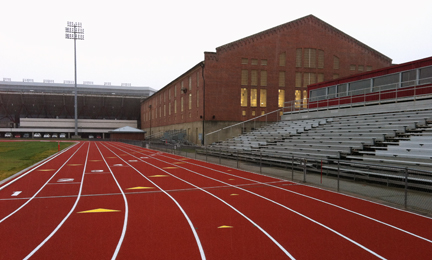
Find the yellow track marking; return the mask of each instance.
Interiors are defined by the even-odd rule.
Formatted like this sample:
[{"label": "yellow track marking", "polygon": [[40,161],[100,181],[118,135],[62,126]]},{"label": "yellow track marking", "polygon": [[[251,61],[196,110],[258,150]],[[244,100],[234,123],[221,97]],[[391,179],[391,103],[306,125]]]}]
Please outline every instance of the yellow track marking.
[{"label": "yellow track marking", "polygon": [[84,164],[82,164],[67,164],[67,166],[80,166]]},{"label": "yellow track marking", "polygon": [[153,175],[151,176],[147,176],[150,177],[168,177],[168,175]]},{"label": "yellow track marking", "polygon": [[175,162],[172,164],[185,164],[185,162]]},{"label": "yellow track marking", "polygon": [[223,226],[219,226],[218,229],[232,228],[233,228],[233,226],[221,225]]},{"label": "yellow track marking", "polygon": [[165,167],[162,169],[178,169],[178,167]]},{"label": "yellow track marking", "polygon": [[99,208],[97,209],[89,210],[78,212],[79,213],[99,213],[114,212],[120,212],[120,210],[115,210],[109,209]]},{"label": "yellow track marking", "polygon": [[40,169],[37,171],[55,171],[55,169]]},{"label": "yellow track marking", "polygon": [[154,187],[145,187],[137,186],[139,187],[135,187],[127,188],[127,190],[133,190],[148,189],[154,189]]},{"label": "yellow track marking", "polygon": [[238,196],[240,194],[230,194],[230,196]]}]

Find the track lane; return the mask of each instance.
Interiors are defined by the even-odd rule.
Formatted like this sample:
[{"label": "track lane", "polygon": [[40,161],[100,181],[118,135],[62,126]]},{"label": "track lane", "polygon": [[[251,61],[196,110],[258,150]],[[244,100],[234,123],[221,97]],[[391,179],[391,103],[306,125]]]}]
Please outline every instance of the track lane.
[{"label": "track lane", "polygon": [[[339,243],[343,243],[347,241],[340,241],[345,240],[352,242],[344,245],[344,249],[343,254],[346,255],[350,253],[358,256],[363,254],[366,257],[370,257],[373,255],[380,258],[379,255],[358,243],[334,230],[306,216],[266,198],[257,198],[255,193],[251,196],[249,196],[249,204],[255,205],[251,209],[258,209],[257,205],[265,207],[258,211],[271,212],[262,223],[263,227],[272,231],[270,233],[278,239],[275,239],[266,232],[265,233],[274,241],[280,241],[286,246],[283,246],[278,243],[281,248],[288,248],[294,252],[295,251],[300,249],[300,247],[293,247],[292,233],[281,232],[280,226],[272,225],[273,223],[277,223],[280,218],[286,217],[295,218],[297,223],[301,223],[302,226],[309,226],[306,232],[296,234],[298,240],[304,239],[303,244],[305,245],[312,240],[318,239],[316,243],[318,245],[314,248],[319,251],[321,256],[327,252],[331,245],[322,246],[326,243],[318,242],[322,237],[316,235],[312,237],[312,233],[320,232],[323,237],[327,236],[332,237],[332,240],[339,240]],[[209,181],[207,177],[200,178],[204,176],[188,171],[182,171],[180,175],[184,179],[193,182],[199,186],[204,187],[200,180]],[[250,210],[242,205],[239,206],[240,211],[246,210],[249,214],[241,214],[249,220],[256,218],[261,220],[265,219],[261,215],[254,210]],[[157,154],[154,158],[156,162],[151,162],[155,165],[161,168],[169,166],[176,166],[170,162],[166,162],[156,159]],[[295,228],[298,224],[287,223],[285,229]],[[325,258],[333,259],[335,255],[327,254]],[[317,256],[317,252],[310,249],[309,248],[308,253],[313,253]],[[224,183],[226,185],[236,189],[232,184]],[[272,203],[265,203],[260,199],[264,199]],[[316,224],[324,228],[325,230],[317,228]],[[304,252],[298,252],[299,256],[306,253]],[[254,222],[254,225],[261,228],[260,225]],[[291,243],[286,243],[286,241],[290,241]],[[214,179],[212,183],[216,183]],[[213,193],[212,196],[217,197]],[[287,208],[290,212],[286,212]],[[177,165],[180,169],[182,167]],[[283,207],[282,210],[279,206]]]}]

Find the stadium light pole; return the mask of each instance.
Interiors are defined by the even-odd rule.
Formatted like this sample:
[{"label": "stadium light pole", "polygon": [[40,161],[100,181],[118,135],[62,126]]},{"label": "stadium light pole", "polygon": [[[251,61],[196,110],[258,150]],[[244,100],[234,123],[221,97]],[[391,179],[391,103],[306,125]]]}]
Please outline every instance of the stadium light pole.
[{"label": "stadium light pole", "polygon": [[76,40],[84,40],[84,30],[82,26],[81,22],[72,22],[68,21],[67,23],[67,27],[65,27],[65,38],[68,39],[73,39],[74,41],[74,71],[75,75],[74,82],[75,88],[74,99],[75,121],[75,136],[77,139],[78,135],[78,122],[77,101],[77,72],[76,51]]}]

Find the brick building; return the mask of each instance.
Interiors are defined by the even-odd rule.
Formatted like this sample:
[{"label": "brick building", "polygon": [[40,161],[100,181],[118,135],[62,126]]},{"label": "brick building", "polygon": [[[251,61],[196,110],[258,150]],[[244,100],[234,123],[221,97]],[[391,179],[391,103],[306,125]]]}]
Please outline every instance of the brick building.
[{"label": "brick building", "polygon": [[[142,128],[152,135],[170,130],[186,129],[189,141],[199,144],[203,132],[208,133],[229,125],[271,112],[283,107],[284,102],[292,100],[302,101],[307,95],[307,86],[316,83],[375,69],[391,66],[391,59],[312,15],[298,19],[216,48],[216,52],[204,52],[204,60],[168,84],[141,104],[141,118]],[[239,127],[225,136],[236,135],[245,130]],[[278,112],[267,117],[268,120],[277,120]],[[205,142],[207,144],[215,140],[213,136],[207,136]],[[263,116],[260,121],[266,121]]]}]

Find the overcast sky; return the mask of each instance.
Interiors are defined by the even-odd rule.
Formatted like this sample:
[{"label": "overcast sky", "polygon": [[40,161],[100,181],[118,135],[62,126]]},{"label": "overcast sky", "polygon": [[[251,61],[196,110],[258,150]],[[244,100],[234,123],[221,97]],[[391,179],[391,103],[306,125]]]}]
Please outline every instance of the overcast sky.
[{"label": "overcast sky", "polygon": [[74,79],[73,54],[73,40],[65,40],[65,29],[68,20],[81,22],[85,31],[85,41],[77,41],[78,83],[89,81],[102,85],[105,81],[117,86],[123,83],[130,83],[134,86],[146,86],[159,89],[204,59],[204,51],[213,51],[222,45],[299,18],[312,14],[394,60],[393,63],[401,63],[432,56],[432,0],[393,1],[381,0],[351,2],[347,1],[315,0],[304,1],[274,0],[257,1],[245,0],[229,0],[207,1],[202,0],[146,1],[77,0],[73,1],[53,0],[11,0],[1,3],[0,28],[0,79],[9,78],[13,81],[21,81],[25,78],[40,82],[48,78],[58,83]]}]

